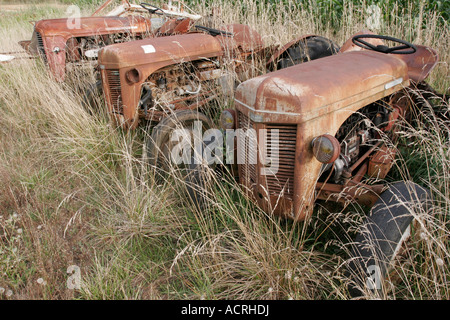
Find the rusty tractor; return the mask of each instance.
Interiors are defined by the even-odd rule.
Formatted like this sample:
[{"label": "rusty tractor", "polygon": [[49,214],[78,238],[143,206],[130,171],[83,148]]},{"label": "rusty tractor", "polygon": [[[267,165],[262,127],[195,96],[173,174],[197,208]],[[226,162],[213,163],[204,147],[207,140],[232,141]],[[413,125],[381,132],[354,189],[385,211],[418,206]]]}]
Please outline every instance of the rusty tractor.
[{"label": "rusty tractor", "polygon": [[[71,64],[77,64],[85,62],[94,62],[94,67],[98,56],[98,52],[102,47],[112,44],[150,37],[158,37],[188,32],[194,22],[202,16],[185,12],[181,4],[175,6],[170,3],[161,8],[145,3],[138,5],[132,4],[127,0],[122,0],[122,4],[102,16],[98,16],[107,9],[113,0],[109,0],[104,3],[89,17],[74,17],[59,19],[46,19],[38,21],[34,24],[34,29],[31,40],[18,42],[31,56],[41,58],[47,64],[51,74],[57,81],[64,81],[66,74],[66,65]],[[14,56],[6,56],[2,56],[13,60]]]},{"label": "rusty tractor", "polygon": [[[222,112],[221,125],[224,130],[236,130],[237,153],[241,152],[241,161],[237,162],[239,182],[247,194],[267,213],[300,221],[311,217],[314,204],[317,200],[340,202],[354,201],[372,209],[356,238],[347,270],[355,281],[349,288],[352,294],[359,295],[368,290],[381,290],[383,281],[391,263],[409,234],[415,212],[428,203],[429,191],[411,182],[398,182],[389,186],[383,182],[394,162],[396,151],[393,145],[397,139],[397,123],[411,112],[411,101],[408,97],[407,88],[421,85],[439,60],[435,50],[425,46],[412,44],[400,39],[362,32],[355,35],[342,46],[337,54],[293,66],[245,81],[238,86],[234,98],[234,108]],[[196,165],[189,182],[194,185],[202,183],[202,165]],[[201,202],[201,197],[192,188],[191,193],[196,201]]]}]

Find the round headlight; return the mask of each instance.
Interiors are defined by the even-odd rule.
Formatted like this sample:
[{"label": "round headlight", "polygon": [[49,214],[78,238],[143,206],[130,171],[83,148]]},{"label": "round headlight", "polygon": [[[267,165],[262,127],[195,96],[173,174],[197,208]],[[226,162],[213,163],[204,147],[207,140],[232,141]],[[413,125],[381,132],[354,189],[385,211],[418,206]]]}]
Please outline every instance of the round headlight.
[{"label": "round headlight", "polygon": [[141,74],[139,70],[135,68],[133,68],[125,73],[126,79],[131,83],[136,83],[140,81],[141,79]]},{"label": "round headlight", "polygon": [[220,118],[220,122],[221,128],[225,130],[228,129],[234,129],[235,127],[235,111],[230,109],[225,109],[227,110],[222,111]]},{"label": "round headlight", "polygon": [[313,139],[312,144],[313,153],[317,160],[323,163],[331,163],[335,161],[339,157],[340,153],[340,144],[338,140],[334,137],[328,134],[324,134],[317,137]]}]

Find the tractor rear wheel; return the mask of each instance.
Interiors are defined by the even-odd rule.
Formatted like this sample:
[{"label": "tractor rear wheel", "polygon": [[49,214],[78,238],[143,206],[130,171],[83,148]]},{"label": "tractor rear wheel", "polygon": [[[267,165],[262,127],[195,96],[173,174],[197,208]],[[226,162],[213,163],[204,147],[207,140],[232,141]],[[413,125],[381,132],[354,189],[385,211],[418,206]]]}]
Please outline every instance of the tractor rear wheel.
[{"label": "tractor rear wheel", "polygon": [[326,38],[319,36],[313,36],[302,40],[290,47],[284,52],[280,56],[276,61],[276,70],[282,69],[305,62],[336,54],[339,50],[339,46],[332,41]]}]

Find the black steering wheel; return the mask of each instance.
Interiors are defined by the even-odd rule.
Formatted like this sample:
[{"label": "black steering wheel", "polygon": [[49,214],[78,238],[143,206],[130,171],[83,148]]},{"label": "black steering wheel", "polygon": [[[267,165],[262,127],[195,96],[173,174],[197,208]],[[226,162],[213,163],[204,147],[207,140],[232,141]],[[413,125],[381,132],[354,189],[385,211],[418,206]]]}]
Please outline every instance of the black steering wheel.
[{"label": "black steering wheel", "polygon": [[[365,49],[371,50],[379,52],[389,54],[387,53],[396,54],[411,54],[416,52],[416,47],[412,44],[406,41],[399,39],[387,36],[370,34],[360,34],[362,35],[357,35],[352,38],[352,42],[356,45]],[[374,45],[368,42],[363,40],[365,38],[378,39],[391,41],[396,42],[402,44],[402,45],[391,47],[384,45]]]},{"label": "black steering wheel", "polygon": [[195,25],[195,28],[205,31],[207,33],[208,33],[213,36],[221,35],[224,36],[234,36],[234,34],[230,32],[225,31],[216,29],[203,26],[197,25]]},{"label": "black steering wheel", "polygon": [[161,11],[161,15],[162,14],[165,12],[160,8],[155,6],[147,3],[140,3],[140,6],[144,8],[144,9],[149,11],[150,14],[154,14],[158,11]]}]

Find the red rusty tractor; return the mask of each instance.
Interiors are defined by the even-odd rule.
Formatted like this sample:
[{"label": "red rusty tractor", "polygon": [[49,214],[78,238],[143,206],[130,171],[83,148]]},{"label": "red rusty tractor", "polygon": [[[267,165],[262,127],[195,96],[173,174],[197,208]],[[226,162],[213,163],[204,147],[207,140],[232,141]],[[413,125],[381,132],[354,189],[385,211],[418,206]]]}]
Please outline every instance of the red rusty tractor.
[{"label": "red rusty tractor", "polygon": [[[408,88],[417,86],[423,82],[438,61],[438,55],[432,48],[412,44],[400,39],[368,33],[359,33],[346,42],[337,54],[269,73],[244,82],[238,86],[234,98],[234,108],[223,112],[221,120],[224,129],[237,129],[238,150],[241,154],[242,161],[237,163],[239,182],[248,195],[267,213],[301,221],[311,216],[315,201],[320,200],[340,202],[354,201],[372,209],[356,239],[348,269],[356,281],[350,288],[353,294],[381,289],[383,280],[391,262],[408,236],[415,213],[427,204],[428,191],[411,182],[399,182],[389,186],[383,182],[394,162],[396,152],[397,126],[400,119],[409,117],[412,102],[407,93]],[[190,182],[201,184],[200,165]]]},{"label": "red rusty tractor", "polygon": [[102,47],[112,44],[151,37],[158,37],[188,32],[194,22],[202,16],[185,12],[182,6],[165,5],[161,8],[143,2],[139,5],[130,4],[128,0],[122,0],[122,4],[116,7],[104,16],[99,16],[113,0],[107,0],[91,17],[74,17],[58,19],[46,19],[35,22],[31,40],[18,42],[31,56],[41,57],[48,66],[51,74],[57,81],[64,81],[66,74],[66,65],[84,62],[95,62],[99,51]]}]

